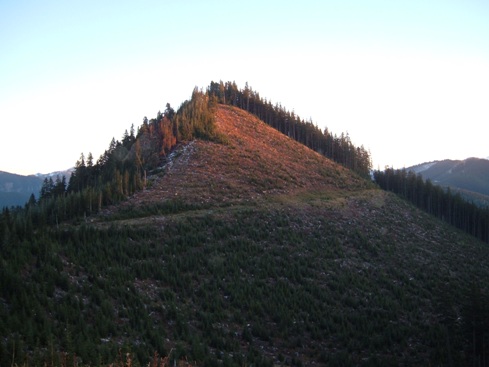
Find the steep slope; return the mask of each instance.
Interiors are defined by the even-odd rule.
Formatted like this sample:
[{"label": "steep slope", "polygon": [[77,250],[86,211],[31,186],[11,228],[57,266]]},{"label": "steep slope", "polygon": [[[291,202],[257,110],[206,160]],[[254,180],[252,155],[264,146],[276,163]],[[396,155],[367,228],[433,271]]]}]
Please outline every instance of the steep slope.
[{"label": "steep slope", "polygon": [[[461,363],[470,358],[470,345],[465,336],[472,315],[467,311],[472,298],[471,287],[489,277],[489,252],[486,247],[412,207],[393,195],[373,188],[369,182],[270,128],[246,112],[229,106],[219,106],[216,125],[227,138],[227,144],[193,141],[181,146],[171,155],[162,170],[151,178],[152,187],[135,195],[122,205],[125,215],[106,218],[102,225],[159,228],[163,233],[155,236],[156,243],[167,243],[174,234],[182,247],[163,246],[182,263],[178,273],[184,285],[170,287],[185,316],[189,333],[226,341],[222,344],[216,340],[206,347],[218,354],[228,347],[229,356],[241,354],[242,358],[251,358],[245,351],[250,349],[269,360],[310,365],[316,363],[345,365],[446,363],[451,360]],[[157,305],[160,301],[157,294],[167,287],[149,277],[137,284],[138,292]],[[177,335],[171,321],[167,321],[170,329]],[[167,228],[181,227],[176,233]]]},{"label": "steep slope", "polygon": [[178,146],[167,158],[165,165],[148,176],[148,187],[119,205],[111,207],[78,225],[66,223],[36,236],[30,241],[3,243],[0,273],[0,342],[0,366],[24,362],[21,345],[35,351],[28,355],[37,365],[52,364],[52,349],[67,352],[66,360],[77,355],[76,365],[113,362],[120,353],[132,353],[140,365],[147,365],[154,351],[177,360],[186,357],[195,366],[285,366],[472,365],[487,356],[487,347],[483,342],[488,330],[483,316],[488,313],[489,247],[420,211],[393,195],[375,188],[373,184],[270,128],[252,116],[233,107],[218,106],[217,127],[226,139],[224,144],[195,140]]},{"label": "steep slope", "polygon": [[369,186],[369,183],[350,171],[275,130],[250,114],[232,106],[219,105],[217,112],[217,129],[227,137],[226,144],[221,144],[198,140],[180,146],[168,156],[166,164],[154,175],[150,177],[150,188],[135,195],[124,206],[154,203],[172,199],[177,199],[194,204],[222,203],[226,205],[244,202],[277,194],[293,194],[301,191],[318,190],[355,190]]}]

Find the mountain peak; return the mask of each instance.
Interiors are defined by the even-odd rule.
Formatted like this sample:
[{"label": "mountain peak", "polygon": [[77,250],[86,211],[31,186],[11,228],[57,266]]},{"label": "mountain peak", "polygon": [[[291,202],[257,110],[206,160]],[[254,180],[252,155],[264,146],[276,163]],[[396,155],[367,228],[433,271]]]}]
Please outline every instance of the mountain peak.
[{"label": "mountain peak", "polygon": [[[55,353],[80,365],[109,364],[119,354],[118,364],[133,352],[139,365],[158,363],[158,354],[175,360],[185,356],[196,365],[408,365],[433,364],[471,365],[463,352],[474,350],[485,335],[473,337],[475,315],[470,317],[473,304],[482,305],[479,314],[487,314],[487,288],[470,295],[474,279],[484,285],[489,277],[489,250],[475,238],[453,229],[388,192],[382,191],[362,176],[298,142],[309,144],[354,166],[356,159],[340,150],[353,148],[345,138],[331,148],[315,137],[329,139],[311,125],[292,125],[287,115],[269,125],[250,113],[235,106],[216,103],[202,93],[174,114],[170,108],[156,119],[145,122],[137,134],[127,134],[122,142],[114,141],[96,164],[80,156],[66,192],[50,192],[36,203],[0,215],[0,262],[6,265],[0,278],[0,320],[4,320],[0,350],[16,349],[11,361],[9,353],[0,353],[1,365],[14,365],[35,357],[38,365],[50,363]],[[66,353],[66,340],[74,339]],[[24,339],[27,348],[18,347]]]},{"label": "mountain peak", "polygon": [[235,203],[253,200],[273,194],[289,194],[303,190],[325,189],[335,190],[344,189],[348,190],[368,186],[368,181],[349,170],[277,131],[249,113],[236,107],[219,104],[216,113],[216,128],[226,141],[222,144],[199,139],[179,144],[167,158],[158,173],[149,177],[151,188],[137,193],[130,199],[128,204],[147,203],[177,198],[192,203]]}]

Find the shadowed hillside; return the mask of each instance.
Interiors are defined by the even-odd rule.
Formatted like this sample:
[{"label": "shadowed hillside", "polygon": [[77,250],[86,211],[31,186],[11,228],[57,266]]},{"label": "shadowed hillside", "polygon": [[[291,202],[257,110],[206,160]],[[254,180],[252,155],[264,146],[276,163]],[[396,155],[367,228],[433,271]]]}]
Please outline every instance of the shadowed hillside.
[{"label": "shadowed hillside", "polygon": [[36,235],[25,237],[20,222],[13,225],[4,214],[1,221],[0,314],[0,365],[103,365],[115,362],[120,354],[131,353],[134,365],[148,365],[154,352],[174,360],[186,360],[197,366],[287,366],[470,365],[486,360],[488,328],[486,323],[489,271],[489,251],[486,245],[425,214],[394,195],[376,188],[371,182],[280,133],[248,113],[231,106],[216,105],[214,140],[190,139],[178,143],[162,156],[160,166],[147,174],[143,189],[132,193],[125,201],[103,208],[98,214],[31,231]]},{"label": "shadowed hillside", "polygon": [[24,205],[33,193],[37,197],[42,185],[42,179],[35,176],[23,176],[0,171],[0,208],[20,205]]},{"label": "shadowed hillside", "polygon": [[446,160],[420,164],[406,169],[422,175],[423,179],[428,179],[438,185],[445,187],[450,187],[452,191],[458,192],[466,199],[482,206],[489,206],[489,160],[485,159],[470,158],[462,161]]}]

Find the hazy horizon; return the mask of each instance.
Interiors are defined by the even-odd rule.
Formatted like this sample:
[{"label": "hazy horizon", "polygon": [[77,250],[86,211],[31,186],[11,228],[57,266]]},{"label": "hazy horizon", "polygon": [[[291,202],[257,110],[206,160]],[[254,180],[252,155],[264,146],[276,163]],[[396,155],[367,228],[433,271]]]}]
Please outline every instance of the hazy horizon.
[{"label": "hazy horizon", "polygon": [[42,2],[5,2],[0,5],[0,117],[4,139],[0,149],[0,170],[24,175],[57,171],[72,167],[82,152],[98,158],[108,147],[112,138],[120,139],[127,128],[140,126],[144,116],[152,118],[169,103],[176,109],[191,94],[194,87],[205,88],[212,81],[235,81],[240,89],[247,83],[262,96],[336,134],[349,133],[353,143],[371,151],[374,169],[390,166],[400,168],[431,161],[447,159],[485,158],[489,156],[486,140],[489,118],[489,21],[489,4],[481,1],[422,1],[396,2],[376,0],[366,3],[361,1],[247,2],[147,2],[140,4],[123,1],[114,6],[92,1],[80,3]]}]

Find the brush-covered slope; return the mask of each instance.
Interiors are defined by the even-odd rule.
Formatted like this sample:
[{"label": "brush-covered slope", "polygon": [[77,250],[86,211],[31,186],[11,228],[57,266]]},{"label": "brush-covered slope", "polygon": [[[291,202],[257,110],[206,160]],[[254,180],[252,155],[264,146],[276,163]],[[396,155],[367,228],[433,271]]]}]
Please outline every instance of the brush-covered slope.
[{"label": "brush-covered slope", "polygon": [[340,189],[349,191],[370,186],[368,182],[357,175],[277,131],[245,111],[230,106],[218,105],[216,116],[216,125],[218,130],[225,138],[225,143],[221,144],[207,141],[195,140],[178,146],[167,158],[166,162],[157,173],[149,178],[150,184],[148,189],[137,194],[124,205],[143,205],[173,199],[196,205],[221,203],[225,205],[243,202],[276,194],[293,194],[299,191],[325,189],[335,191]]},{"label": "brush-covered slope", "polygon": [[3,244],[1,255],[18,254],[0,267],[0,335],[0,365],[22,364],[27,356],[40,365],[52,363],[53,350],[66,351],[68,362],[76,355],[78,365],[114,362],[120,351],[132,353],[135,363],[147,365],[153,352],[205,366],[301,366],[471,365],[487,354],[485,341],[489,271],[489,249],[484,245],[425,214],[393,195],[373,187],[371,183],[280,134],[247,113],[231,107],[218,106],[216,124],[225,144],[196,140],[177,146],[161,169],[148,177],[148,187],[117,206],[112,206],[78,226],[65,224],[50,232],[42,232],[29,243]]}]

